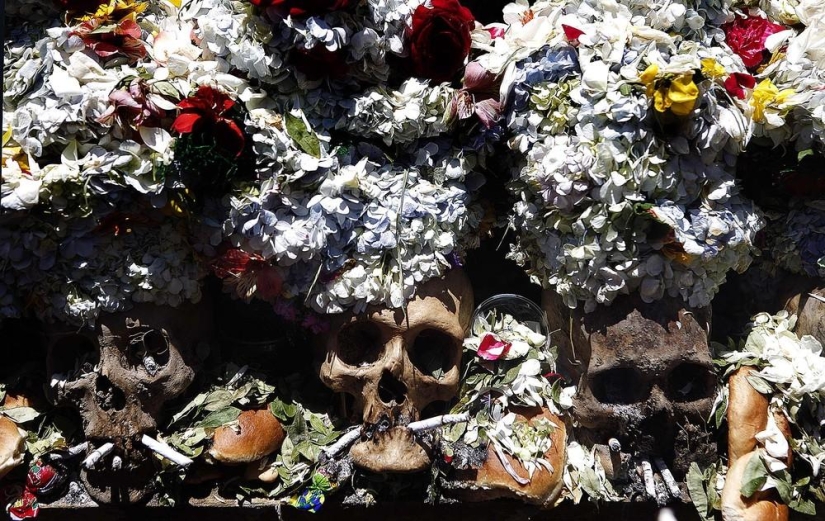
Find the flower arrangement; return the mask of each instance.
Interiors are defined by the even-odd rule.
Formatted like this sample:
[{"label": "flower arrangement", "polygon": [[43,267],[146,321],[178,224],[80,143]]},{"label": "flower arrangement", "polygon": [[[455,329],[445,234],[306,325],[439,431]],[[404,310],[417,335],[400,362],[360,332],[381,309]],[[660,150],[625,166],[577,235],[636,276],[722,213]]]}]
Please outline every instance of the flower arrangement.
[{"label": "flower arrangement", "polygon": [[[471,193],[483,180],[472,172],[479,160],[477,151],[453,139],[457,121],[449,112],[456,89],[443,82],[457,77],[470,50],[473,16],[455,0],[425,5],[420,1],[250,2],[211,0],[145,2],[116,0],[61,3],[67,25],[55,26],[58,17],[36,16],[27,2],[16,3],[12,12],[32,14],[25,26],[9,35],[5,48],[2,206],[10,224],[4,226],[2,248],[15,262],[4,270],[0,296],[4,316],[19,316],[24,308],[49,319],[91,323],[99,312],[126,309],[132,300],[170,304],[199,298],[198,282],[209,272],[223,279],[227,289],[242,298],[263,297],[284,315],[296,317],[292,302],[304,303],[314,312],[327,313],[379,303],[398,307],[415,293],[415,286],[459,264],[466,248],[473,246],[480,215]],[[135,274],[111,276],[116,258],[134,260]],[[175,250],[168,270],[157,264],[157,251]],[[109,226],[125,217],[133,225],[151,215],[145,226]],[[453,54],[435,65],[427,58],[436,52]]]},{"label": "flower arrangement", "polygon": [[680,295],[692,306],[707,306],[729,269],[743,270],[749,264],[755,236],[762,225],[761,213],[740,194],[730,168],[752,134],[748,103],[757,83],[739,56],[726,47],[713,45],[721,29],[683,8],[650,7],[628,2],[607,10],[598,0],[567,3],[545,1],[532,4],[516,3],[505,8],[503,35],[484,38],[478,45],[488,52],[477,59],[488,72],[501,76],[501,101],[508,145],[515,154],[514,180],[509,187],[516,198],[511,224],[520,234],[511,258],[526,266],[534,281],[557,290],[571,307],[582,300],[590,311],[598,303],[609,304],[616,295],[638,290],[647,302],[665,295]]}]

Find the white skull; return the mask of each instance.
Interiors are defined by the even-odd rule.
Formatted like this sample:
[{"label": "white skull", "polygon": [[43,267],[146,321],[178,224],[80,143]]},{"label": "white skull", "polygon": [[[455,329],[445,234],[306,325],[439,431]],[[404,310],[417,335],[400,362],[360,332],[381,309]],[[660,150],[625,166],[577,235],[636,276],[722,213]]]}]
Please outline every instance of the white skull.
[{"label": "white skull", "polygon": [[426,469],[431,463],[429,448],[402,426],[420,419],[437,415],[457,393],[463,340],[473,309],[472,287],[461,270],[453,270],[444,278],[429,281],[420,287],[414,300],[408,303],[405,315],[403,310],[374,307],[359,315],[349,313],[332,318],[330,334],[325,339],[325,352],[319,371],[320,378],[325,385],[351,401],[345,412],[351,420],[363,422],[361,439],[354,445],[350,453],[356,466],[375,472],[414,472]]},{"label": "white skull", "polygon": [[150,434],[157,429],[159,415],[164,404],[184,392],[194,378],[195,348],[201,340],[209,338],[211,326],[211,307],[202,303],[173,308],[141,304],[126,312],[101,315],[94,330],[52,332],[47,359],[54,403],[79,410],[90,452],[108,442],[114,443],[114,450],[90,469],[82,469],[81,476],[89,493],[96,501],[106,503],[134,503],[147,497],[155,470],[147,450],[138,440],[145,434]]}]

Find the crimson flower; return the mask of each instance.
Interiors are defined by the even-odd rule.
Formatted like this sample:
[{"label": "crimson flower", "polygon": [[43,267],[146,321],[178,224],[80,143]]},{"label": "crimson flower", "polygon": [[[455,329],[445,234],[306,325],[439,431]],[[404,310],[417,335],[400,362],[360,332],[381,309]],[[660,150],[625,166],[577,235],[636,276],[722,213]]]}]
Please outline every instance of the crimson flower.
[{"label": "crimson flower", "polygon": [[724,86],[729,94],[739,99],[745,99],[746,94],[745,89],[752,89],[755,85],[755,78],[749,74],[734,72],[724,81]]},{"label": "crimson flower", "polygon": [[131,63],[135,63],[147,54],[144,42],[140,40],[141,30],[139,26],[134,20],[126,19],[111,25],[102,25],[106,22],[94,18],[80,24],[72,33],[80,37],[84,44],[100,57],[105,59],[118,55],[125,56]]},{"label": "crimson flower", "polygon": [[182,134],[207,134],[213,137],[216,145],[234,157],[238,157],[242,154],[245,144],[245,138],[243,132],[234,120],[224,116],[236,104],[227,95],[209,86],[200,86],[196,94],[181,101],[177,105],[180,111],[172,126],[172,130]]},{"label": "crimson flower", "polygon": [[726,36],[727,43],[734,52],[741,57],[745,66],[750,69],[755,69],[764,61],[766,49],[765,45],[766,39],[773,34],[782,31],[786,28],[759,16],[749,16],[747,17],[738,17],[732,22],[722,26]]},{"label": "crimson flower", "polygon": [[283,16],[290,15],[288,16],[299,17],[321,15],[325,13],[343,10],[347,9],[357,4],[359,0],[249,0],[252,4],[262,8],[267,8],[271,7],[275,8],[277,12]]},{"label": "crimson flower", "polygon": [[469,53],[471,44],[471,32],[474,26],[475,20],[470,10],[463,6],[456,0],[433,0],[417,7],[412,19],[412,26],[406,36],[413,72],[416,76],[430,79],[435,82],[449,81],[462,66]]},{"label": "crimson flower", "polygon": [[574,43],[578,43],[580,36],[584,35],[584,31],[581,30],[575,27],[564,24],[562,24],[562,28],[566,38],[569,42]]},{"label": "crimson flower", "polygon": [[[256,295],[265,300],[273,300],[279,296],[281,292],[283,281],[278,269],[270,264],[260,255],[246,252],[237,248],[225,248],[220,255],[211,262],[210,266],[214,274],[221,279],[227,280],[239,287],[253,288]],[[245,290],[242,295],[247,296]]]},{"label": "crimson flower", "polygon": [[501,340],[492,333],[485,334],[480,343],[477,353],[479,357],[485,360],[494,361],[505,356],[509,351],[511,344]]}]

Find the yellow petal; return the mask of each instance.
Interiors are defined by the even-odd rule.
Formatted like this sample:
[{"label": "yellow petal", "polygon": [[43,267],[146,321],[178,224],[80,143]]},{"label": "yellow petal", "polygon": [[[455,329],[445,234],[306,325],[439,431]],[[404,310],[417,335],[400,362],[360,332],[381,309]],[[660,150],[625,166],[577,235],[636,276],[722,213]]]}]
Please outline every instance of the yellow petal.
[{"label": "yellow petal", "polygon": [[4,148],[7,143],[8,143],[12,136],[12,129],[11,124],[3,134],[2,139],[2,145]]},{"label": "yellow petal", "polygon": [[712,58],[705,58],[701,60],[701,70],[704,75],[711,78],[718,78],[724,76],[726,72],[725,68],[714,59]]},{"label": "yellow petal", "polygon": [[655,80],[658,74],[659,68],[657,64],[651,64],[644,70],[640,76],[640,80],[646,85],[650,86]]}]

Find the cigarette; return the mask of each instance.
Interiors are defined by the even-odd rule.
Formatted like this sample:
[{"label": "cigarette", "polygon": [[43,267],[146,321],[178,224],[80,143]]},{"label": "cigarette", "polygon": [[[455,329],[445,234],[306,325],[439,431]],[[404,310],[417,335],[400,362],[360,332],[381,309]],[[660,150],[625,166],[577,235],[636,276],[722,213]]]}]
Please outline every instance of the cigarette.
[{"label": "cigarette", "polygon": [[88,469],[92,469],[99,460],[103,457],[110,453],[114,448],[114,443],[108,442],[102,445],[91,453],[83,460],[82,465]]},{"label": "cigarette", "polygon": [[116,455],[112,457],[112,469],[115,470],[120,470],[122,466],[122,458]]},{"label": "cigarette", "polygon": [[676,481],[671,472],[662,458],[658,457],[653,460],[661,474],[662,478],[671,494],[675,498],[681,498],[681,491]]},{"label": "cigarette", "polygon": [[187,466],[193,463],[193,460],[181,454],[165,443],[158,441],[144,434],[141,441],[145,446],[158,454],[175,463],[182,466]]},{"label": "cigarette", "polygon": [[434,429],[446,425],[464,422],[468,421],[470,417],[468,412],[458,414],[447,414],[411,423],[406,427],[416,433]]},{"label": "cigarette", "polygon": [[652,466],[649,460],[645,458],[641,460],[641,465],[643,470],[642,474],[645,486],[646,493],[652,498],[655,499],[657,498],[654,479],[653,474]]},{"label": "cigarette", "polygon": [[340,452],[353,443],[361,434],[361,427],[360,426],[351,430],[345,434],[335,443],[331,446],[322,450],[326,453],[328,457],[333,458]]}]

